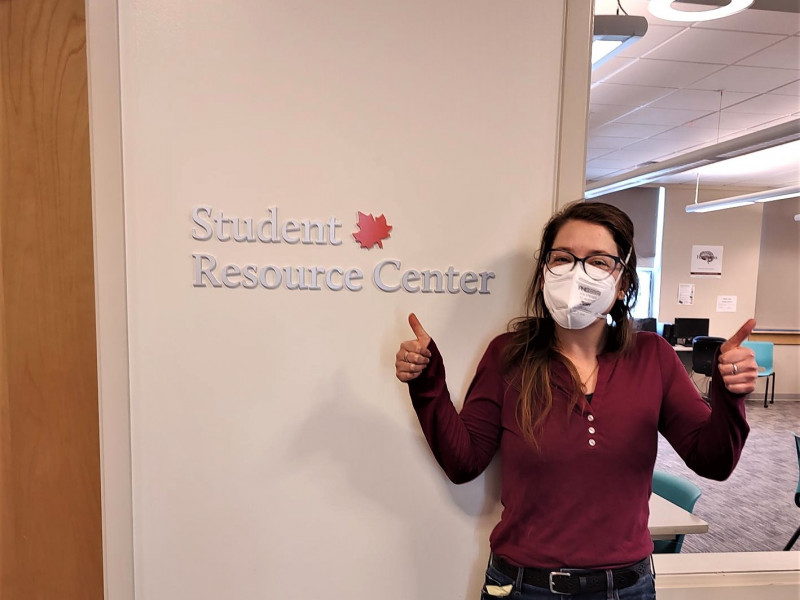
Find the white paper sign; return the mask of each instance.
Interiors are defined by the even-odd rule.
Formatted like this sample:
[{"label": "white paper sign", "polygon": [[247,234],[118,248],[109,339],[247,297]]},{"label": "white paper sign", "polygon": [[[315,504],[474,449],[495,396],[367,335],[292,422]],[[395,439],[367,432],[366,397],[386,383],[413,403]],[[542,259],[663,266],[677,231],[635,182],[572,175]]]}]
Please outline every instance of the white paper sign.
[{"label": "white paper sign", "polygon": [[694,277],[701,276],[721,277],[722,273],[722,268],[723,246],[717,246],[693,245],[692,248],[691,271],[690,275]]},{"label": "white paper sign", "polygon": [[682,305],[692,305],[694,298],[695,288],[694,284],[679,284],[678,295],[678,303]]},{"label": "white paper sign", "polygon": [[737,296],[733,295],[721,295],[717,296],[716,311],[719,312],[736,312],[737,300]]}]

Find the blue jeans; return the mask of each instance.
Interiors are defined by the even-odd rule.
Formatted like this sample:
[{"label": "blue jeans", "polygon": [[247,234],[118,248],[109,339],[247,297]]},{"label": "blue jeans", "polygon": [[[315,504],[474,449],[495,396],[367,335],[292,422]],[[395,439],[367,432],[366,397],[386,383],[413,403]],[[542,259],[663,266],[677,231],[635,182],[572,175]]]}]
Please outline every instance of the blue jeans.
[{"label": "blue jeans", "polygon": [[[655,600],[656,596],[653,575],[649,574],[640,577],[634,585],[621,589],[612,588],[604,592],[569,595],[553,593],[547,589],[520,583],[500,572],[490,565],[487,569],[485,582],[480,599],[485,600],[550,600],[559,599],[592,600]],[[495,586],[501,588],[491,590],[496,594],[504,594],[511,586],[509,595],[494,595],[486,591],[488,586]]]}]

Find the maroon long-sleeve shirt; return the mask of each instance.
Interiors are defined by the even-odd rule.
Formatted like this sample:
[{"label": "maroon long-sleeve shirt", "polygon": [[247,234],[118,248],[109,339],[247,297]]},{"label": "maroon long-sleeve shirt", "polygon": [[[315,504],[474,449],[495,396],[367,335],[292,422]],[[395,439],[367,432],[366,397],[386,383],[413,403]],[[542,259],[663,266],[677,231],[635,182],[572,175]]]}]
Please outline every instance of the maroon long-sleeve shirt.
[{"label": "maroon long-sleeve shirt", "polygon": [[524,438],[517,422],[519,386],[513,374],[504,376],[502,358],[511,334],[502,334],[491,342],[478,367],[460,414],[455,409],[446,386],[443,360],[434,342],[429,345],[432,355],[427,368],[409,385],[412,401],[428,443],[447,476],[455,483],[467,482],[480,474],[500,448],[502,468],[502,517],[489,538],[492,551],[517,566],[603,568],[632,564],[650,554],[653,548],[647,525],[654,464],[657,452],[657,432],[661,432],[691,469],[703,477],[720,480],[727,478],[737,463],[749,430],[745,419],[744,396],[729,393],[715,368],[711,386],[712,409],[703,401],[671,346],[657,334],[639,332],[634,350],[625,356],[611,353],[600,354],[597,382],[591,404],[583,403],[567,414],[571,378],[561,362],[551,365],[553,407],[547,418],[536,450]]}]

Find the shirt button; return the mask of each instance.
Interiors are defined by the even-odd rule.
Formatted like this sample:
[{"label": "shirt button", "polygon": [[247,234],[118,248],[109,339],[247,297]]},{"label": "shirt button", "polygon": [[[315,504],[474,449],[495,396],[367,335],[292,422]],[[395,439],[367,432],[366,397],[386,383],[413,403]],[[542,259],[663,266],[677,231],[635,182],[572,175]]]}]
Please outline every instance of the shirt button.
[{"label": "shirt button", "polygon": [[594,439],[590,439],[589,441],[589,445],[593,447],[596,445],[596,441]]},{"label": "shirt button", "polygon": [[587,416],[587,420],[591,422],[594,421],[594,416],[590,414]]},{"label": "shirt button", "polygon": [[594,434],[595,433],[595,429],[594,427],[590,427],[589,426],[588,431],[590,434]]}]

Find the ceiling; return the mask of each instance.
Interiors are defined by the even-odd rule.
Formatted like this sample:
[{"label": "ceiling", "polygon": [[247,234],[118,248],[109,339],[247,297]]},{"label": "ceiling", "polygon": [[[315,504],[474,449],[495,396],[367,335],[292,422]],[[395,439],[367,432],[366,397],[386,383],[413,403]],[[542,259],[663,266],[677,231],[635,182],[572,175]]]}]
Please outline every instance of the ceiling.
[{"label": "ceiling", "polygon": [[[661,161],[707,146],[800,118],[800,7],[800,2],[755,2],[755,7],[790,8],[789,12],[751,8],[731,16],[711,21],[682,23],[658,19],[647,12],[647,0],[619,0],[627,14],[646,16],[649,26],[645,36],[605,62],[592,72],[589,113],[586,176],[588,183],[614,177],[648,163]],[[796,152],[784,153],[756,174],[743,169],[701,176],[701,183],[737,187],[781,187],[800,183],[800,163]],[[658,178],[657,183],[695,183],[697,170]],[[595,0],[595,14],[617,14],[617,0]]]}]

